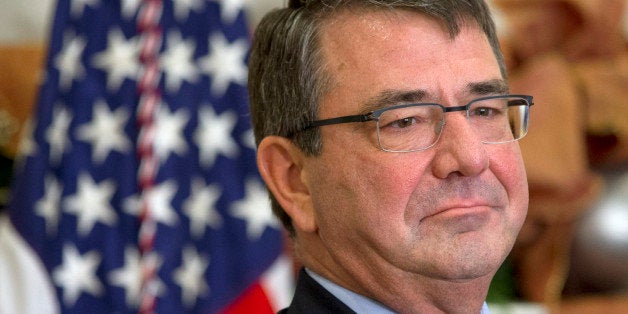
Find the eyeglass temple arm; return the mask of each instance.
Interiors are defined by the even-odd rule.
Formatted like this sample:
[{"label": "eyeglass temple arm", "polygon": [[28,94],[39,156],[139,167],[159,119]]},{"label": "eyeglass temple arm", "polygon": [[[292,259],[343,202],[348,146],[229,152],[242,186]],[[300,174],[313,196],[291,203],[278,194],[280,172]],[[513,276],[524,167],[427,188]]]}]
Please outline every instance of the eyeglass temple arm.
[{"label": "eyeglass temple arm", "polygon": [[369,121],[374,119],[371,114],[366,114],[362,115],[354,115],[325,119],[312,121],[305,129],[309,128],[322,126],[327,125],[344,123],[359,122],[364,122]]}]

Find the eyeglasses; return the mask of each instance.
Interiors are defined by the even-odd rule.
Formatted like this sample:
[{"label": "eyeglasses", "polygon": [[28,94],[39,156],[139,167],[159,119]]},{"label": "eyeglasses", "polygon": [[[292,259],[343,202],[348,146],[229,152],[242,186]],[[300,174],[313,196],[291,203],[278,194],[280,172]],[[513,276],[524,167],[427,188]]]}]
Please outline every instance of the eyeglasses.
[{"label": "eyeglasses", "polygon": [[479,98],[474,100],[463,106],[447,107],[434,103],[403,104],[384,108],[360,115],[352,115],[314,121],[300,131],[322,126],[345,123],[375,121],[379,148],[388,152],[412,152],[425,150],[435,145],[438,141],[445,125],[445,113],[460,111],[466,111],[466,116],[472,128],[485,144],[496,144],[512,142],[523,138],[528,131],[529,109],[533,104],[533,97],[526,95],[499,95]]}]

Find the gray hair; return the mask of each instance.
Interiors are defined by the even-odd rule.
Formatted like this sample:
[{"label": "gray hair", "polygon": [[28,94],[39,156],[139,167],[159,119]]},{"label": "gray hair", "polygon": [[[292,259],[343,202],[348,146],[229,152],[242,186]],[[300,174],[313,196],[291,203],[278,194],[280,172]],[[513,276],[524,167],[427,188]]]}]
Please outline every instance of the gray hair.
[{"label": "gray hair", "polygon": [[[333,82],[333,78],[325,68],[321,50],[320,33],[326,22],[334,19],[337,13],[347,9],[388,10],[400,9],[414,11],[440,20],[448,29],[452,39],[459,33],[461,20],[475,21],[485,34],[494,52],[503,77],[506,77],[505,65],[493,21],[486,3],[482,0],[290,0],[288,7],[270,12],[262,19],[255,32],[250,56],[248,83],[252,120],[257,146],[265,136],[274,135],[289,138],[305,155],[315,156],[321,153],[322,141],[318,128],[303,130],[310,122],[317,119],[319,101]],[[290,233],[294,235],[291,219],[271,194],[271,203],[273,211]]]}]

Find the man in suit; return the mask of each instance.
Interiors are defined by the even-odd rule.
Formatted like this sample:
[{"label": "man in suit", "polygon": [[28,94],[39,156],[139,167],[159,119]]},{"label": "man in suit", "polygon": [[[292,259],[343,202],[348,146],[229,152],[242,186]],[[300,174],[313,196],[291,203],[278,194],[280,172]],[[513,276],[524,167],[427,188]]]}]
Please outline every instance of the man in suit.
[{"label": "man in suit", "polygon": [[303,264],[294,298],[286,313],[391,313],[431,313],[435,312],[476,313],[487,311],[485,300],[491,279],[511,249],[527,212],[528,196],[526,176],[517,140],[526,135],[531,95],[509,95],[503,59],[488,8],[482,0],[431,1],[413,0],[298,0],[265,16],[256,30],[250,59],[249,80],[251,111],[258,150],[258,168],[271,193],[272,208],[294,239],[295,256]]}]

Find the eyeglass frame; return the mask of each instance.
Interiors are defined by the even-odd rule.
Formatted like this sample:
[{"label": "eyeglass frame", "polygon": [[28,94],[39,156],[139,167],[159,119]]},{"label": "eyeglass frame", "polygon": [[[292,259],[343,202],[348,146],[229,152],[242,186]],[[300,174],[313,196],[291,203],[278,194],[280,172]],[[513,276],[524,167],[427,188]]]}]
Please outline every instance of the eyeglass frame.
[{"label": "eyeglass frame", "polygon": [[[529,107],[534,106],[533,96],[521,94],[504,94],[502,95],[496,95],[477,98],[470,101],[465,105],[460,106],[446,107],[437,103],[415,103],[401,104],[383,108],[371,111],[365,114],[350,115],[324,119],[314,120],[304,127],[291,134],[299,133],[309,129],[322,126],[349,123],[374,121],[377,123],[382,114],[387,111],[397,109],[418,106],[439,106],[443,111],[443,115],[449,112],[466,111],[467,120],[469,117],[469,110],[472,104],[480,101],[493,99],[506,98],[520,98],[525,100],[528,110],[527,115],[529,115]],[[424,148],[409,150],[392,150],[383,148],[380,141],[379,134],[379,125],[377,135],[378,145],[381,150],[388,152],[414,152],[426,150],[434,146],[439,140],[445,124],[444,116],[443,118],[443,125],[434,143]],[[482,142],[486,144],[500,144],[517,141],[522,138],[527,134],[528,126],[528,116],[525,120],[526,132],[520,138],[501,142]]]}]

